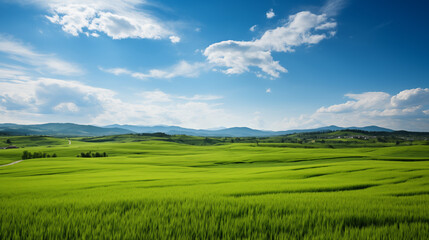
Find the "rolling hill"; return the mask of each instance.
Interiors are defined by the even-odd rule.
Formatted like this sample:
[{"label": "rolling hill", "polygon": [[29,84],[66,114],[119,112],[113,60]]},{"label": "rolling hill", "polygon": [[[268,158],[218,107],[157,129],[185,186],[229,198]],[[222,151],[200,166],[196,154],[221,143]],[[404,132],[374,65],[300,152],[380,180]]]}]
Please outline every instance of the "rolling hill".
[{"label": "rolling hill", "polygon": [[38,135],[61,136],[96,136],[115,135],[122,134],[133,133],[135,132],[126,129],[120,128],[106,128],[89,125],[81,125],[70,123],[52,123],[32,125],[26,125],[10,124],[0,124],[0,135]]}]

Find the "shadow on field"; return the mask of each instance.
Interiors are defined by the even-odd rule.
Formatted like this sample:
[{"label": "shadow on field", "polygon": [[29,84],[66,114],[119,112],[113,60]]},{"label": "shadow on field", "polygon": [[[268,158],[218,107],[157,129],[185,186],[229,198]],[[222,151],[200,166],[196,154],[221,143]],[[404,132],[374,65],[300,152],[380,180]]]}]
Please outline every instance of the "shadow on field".
[{"label": "shadow on field", "polygon": [[415,192],[403,193],[395,194],[391,194],[391,196],[400,197],[414,196],[423,195],[429,195],[429,191],[421,191],[419,192]]},{"label": "shadow on field", "polygon": [[336,187],[324,188],[312,189],[294,190],[276,191],[254,192],[245,193],[231,194],[227,196],[237,197],[256,196],[263,195],[278,194],[282,194],[303,193],[307,193],[328,192],[332,192],[349,191],[366,189],[372,187],[378,186],[381,184],[363,184],[359,185],[348,186]]}]

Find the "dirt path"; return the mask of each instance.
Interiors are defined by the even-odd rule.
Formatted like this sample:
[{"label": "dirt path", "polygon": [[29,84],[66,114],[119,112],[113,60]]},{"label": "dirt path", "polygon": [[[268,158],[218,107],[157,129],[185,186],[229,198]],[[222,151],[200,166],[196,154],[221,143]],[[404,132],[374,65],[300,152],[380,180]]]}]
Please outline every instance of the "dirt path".
[{"label": "dirt path", "polygon": [[0,167],[10,166],[11,165],[16,164],[24,160],[19,160],[8,164],[2,165],[0,165]]}]

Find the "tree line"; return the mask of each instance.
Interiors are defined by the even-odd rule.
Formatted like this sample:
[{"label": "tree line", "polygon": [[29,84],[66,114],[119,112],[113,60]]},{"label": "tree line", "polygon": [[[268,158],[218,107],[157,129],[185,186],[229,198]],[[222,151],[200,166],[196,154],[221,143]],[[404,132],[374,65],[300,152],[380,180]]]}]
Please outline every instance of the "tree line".
[{"label": "tree line", "polygon": [[101,153],[97,152],[92,152],[90,151],[85,153],[83,152],[79,155],[76,156],[79,157],[90,158],[101,157],[108,157],[107,153],[105,152]]},{"label": "tree line", "polygon": [[29,159],[40,158],[48,158],[53,157],[53,158],[57,157],[56,153],[54,153],[51,155],[47,153],[43,152],[34,152],[32,153],[28,151],[24,151],[22,157],[23,160]]}]

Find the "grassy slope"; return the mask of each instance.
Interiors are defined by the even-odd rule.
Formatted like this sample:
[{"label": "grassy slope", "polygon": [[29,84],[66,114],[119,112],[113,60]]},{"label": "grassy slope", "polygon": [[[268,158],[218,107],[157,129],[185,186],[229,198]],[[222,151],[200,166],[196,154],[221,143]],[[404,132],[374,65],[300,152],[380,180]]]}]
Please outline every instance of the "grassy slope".
[{"label": "grassy slope", "polygon": [[[380,148],[307,149],[270,147],[251,144],[235,144],[215,146],[192,146],[168,142],[150,141],[121,143],[117,142],[85,142],[73,141],[71,145],[66,144],[49,147],[25,147],[29,151],[41,151],[58,154],[58,158],[27,160],[16,165],[0,168],[0,239],[63,238],[115,238],[119,239],[188,238],[269,238],[378,239],[382,238],[401,239],[428,239],[429,226],[429,146],[407,146]],[[110,153],[108,158],[75,158],[76,154],[90,150]],[[0,151],[0,159],[11,159],[23,149]]]}]

